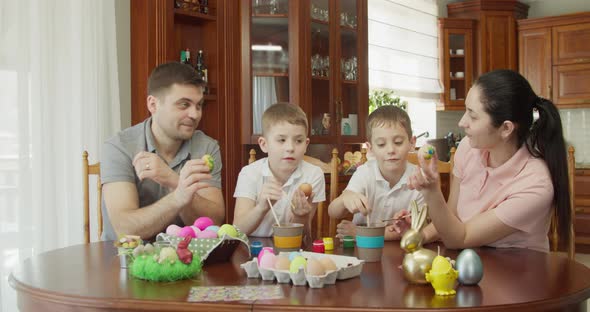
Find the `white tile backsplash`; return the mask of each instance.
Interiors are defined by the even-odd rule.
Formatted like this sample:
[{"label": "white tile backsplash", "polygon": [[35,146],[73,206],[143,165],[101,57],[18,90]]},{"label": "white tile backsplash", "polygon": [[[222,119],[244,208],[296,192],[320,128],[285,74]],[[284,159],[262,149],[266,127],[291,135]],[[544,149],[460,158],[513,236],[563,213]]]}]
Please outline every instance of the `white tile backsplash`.
[{"label": "white tile backsplash", "polygon": [[[576,167],[581,167],[590,168],[590,109],[560,109],[562,124],[567,145],[573,145],[575,149]],[[450,131],[463,134],[463,132],[457,125],[463,113],[462,111],[452,112],[445,112],[437,112],[437,136],[442,137]]]}]

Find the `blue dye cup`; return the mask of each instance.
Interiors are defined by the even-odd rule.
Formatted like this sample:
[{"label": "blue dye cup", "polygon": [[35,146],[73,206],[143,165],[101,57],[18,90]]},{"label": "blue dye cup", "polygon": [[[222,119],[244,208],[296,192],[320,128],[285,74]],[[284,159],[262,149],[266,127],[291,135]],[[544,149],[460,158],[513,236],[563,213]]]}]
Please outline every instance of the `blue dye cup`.
[{"label": "blue dye cup", "polygon": [[257,257],[261,250],[262,250],[263,246],[262,242],[258,241],[253,241],[250,245],[250,250],[251,254],[253,257]]}]

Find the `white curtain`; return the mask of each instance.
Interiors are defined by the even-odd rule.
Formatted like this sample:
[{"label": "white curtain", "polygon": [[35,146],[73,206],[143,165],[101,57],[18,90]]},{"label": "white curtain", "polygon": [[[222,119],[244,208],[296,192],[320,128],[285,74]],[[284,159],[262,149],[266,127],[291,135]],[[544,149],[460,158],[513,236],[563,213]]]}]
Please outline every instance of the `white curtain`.
[{"label": "white curtain", "polygon": [[0,311],[17,311],[15,293],[6,282],[11,270],[27,258],[42,252],[83,242],[82,201],[82,150],[89,150],[91,163],[97,161],[102,141],[119,130],[121,124],[117,69],[115,21],[115,0],[92,1],[88,0],[0,0],[0,219]]},{"label": "white curtain", "polygon": [[254,77],[252,81],[253,89],[253,134],[262,134],[262,116],[265,110],[270,106],[277,103],[277,98],[275,77]]}]

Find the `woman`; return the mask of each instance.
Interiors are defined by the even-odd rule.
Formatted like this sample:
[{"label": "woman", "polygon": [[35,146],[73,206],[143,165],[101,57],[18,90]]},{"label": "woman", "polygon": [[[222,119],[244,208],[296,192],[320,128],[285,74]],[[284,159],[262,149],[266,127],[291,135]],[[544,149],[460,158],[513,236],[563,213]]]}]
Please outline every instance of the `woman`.
[{"label": "woman", "polygon": [[552,212],[556,208],[560,235],[566,239],[570,236],[566,227],[570,222],[569,188],[567,174],[567,156],[559,112],[552,102],[537,96],[526,79],[516,72],[508,70],[496,70],[480,76],[475,82],[466,99],[466,111],[458,124],[466,133],[455,155],[454,177],[447,204],[440,190],[440,181],[435,158],[429,162],[418,156],[423,171],[416,171],[410,179],[409,187],[420,190],[429,208],[429,213],[432,223],[423,230],[427,242],[440,238],[448,248],[465,248],[483,246],[528,248],[543,251],[549,251],[548,233]]}]

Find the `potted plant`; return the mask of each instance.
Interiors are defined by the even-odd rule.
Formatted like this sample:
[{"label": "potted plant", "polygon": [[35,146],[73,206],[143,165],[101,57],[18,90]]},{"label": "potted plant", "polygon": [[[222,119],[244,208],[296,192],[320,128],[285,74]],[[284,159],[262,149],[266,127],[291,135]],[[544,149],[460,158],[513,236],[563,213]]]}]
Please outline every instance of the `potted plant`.
[{"label": "potted plant", "polygon": [[394,91],[390,90],[371,90],[369,97],[369,114],[379,107],[386,105],[394,105],[399,107],[403,109],[403,110],[407,110],[407,101],[402,101],[398,95],[394,95]]}]

